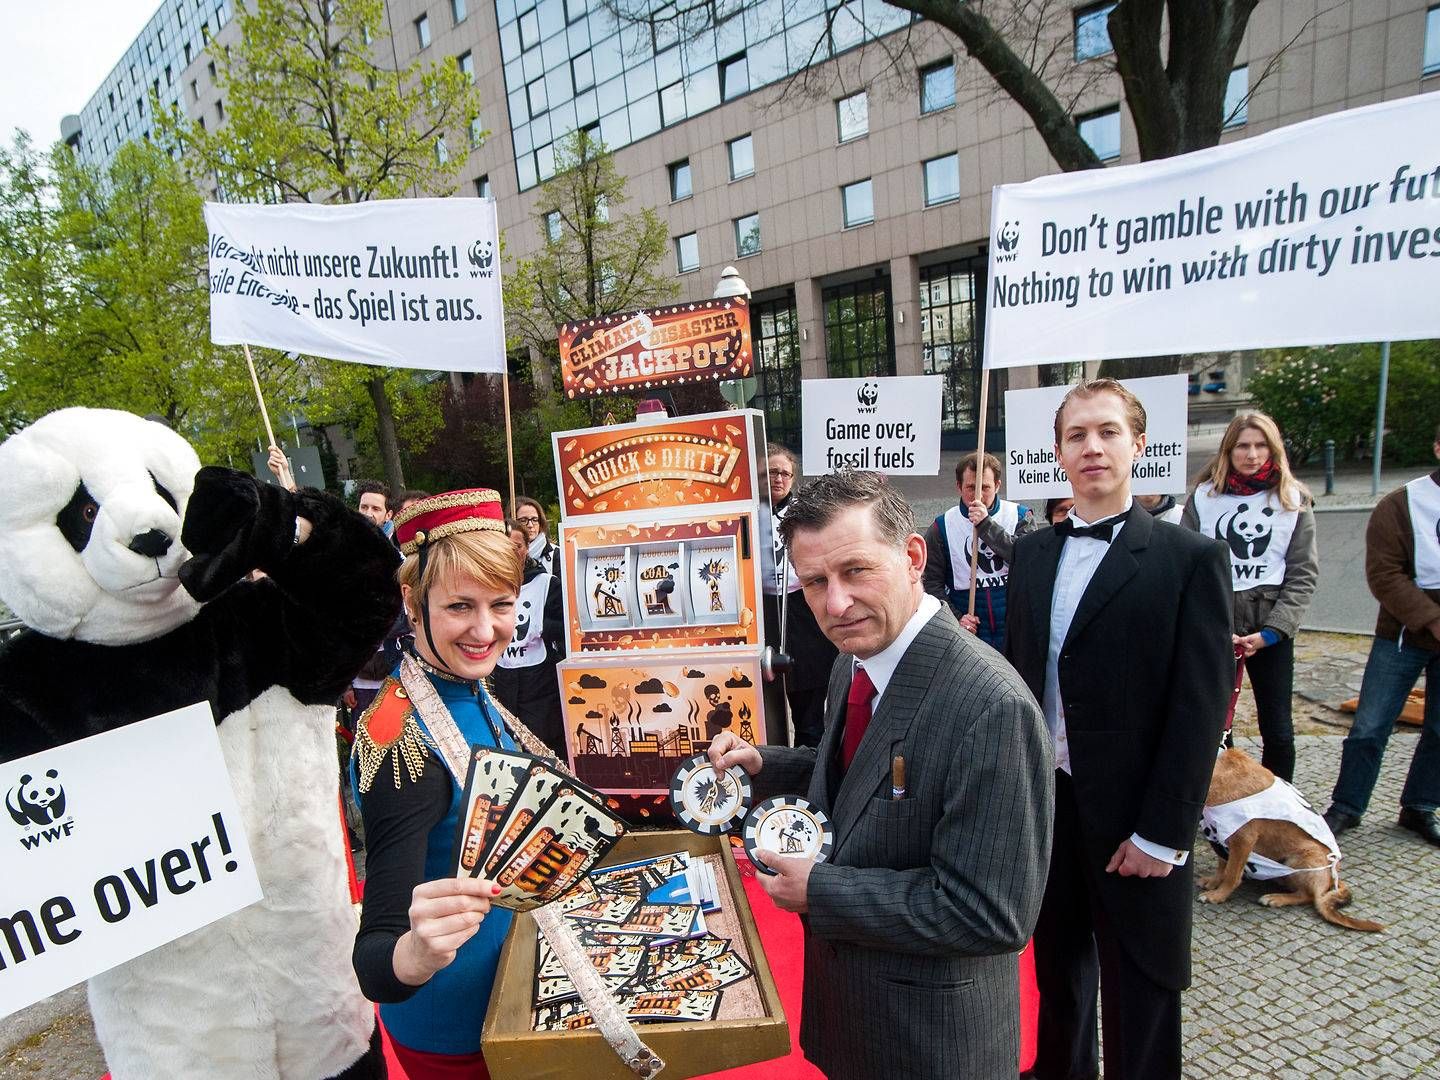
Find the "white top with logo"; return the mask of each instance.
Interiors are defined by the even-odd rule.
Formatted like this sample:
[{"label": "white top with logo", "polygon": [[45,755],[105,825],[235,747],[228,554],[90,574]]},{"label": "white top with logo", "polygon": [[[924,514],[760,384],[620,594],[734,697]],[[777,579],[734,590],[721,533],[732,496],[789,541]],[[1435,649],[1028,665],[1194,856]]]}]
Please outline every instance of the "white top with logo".
[{"label": "white top with logo", "polygon": [[511,643],[504,651],[498,661],[500,667],[515,669],[537,666],[546,660],[547,650],[543,637],[544,612],[549,588],[553,578],[549,573],[540,573],[521,586],[517,603],[516,631]]},{"label": "white top with logo", "polygon": [[785,592],[793,594],[801,589],[801,584],[788,557],[788,551],[781,537],[779,524],[792,504],[787,502],[785,506],[772,511],[771,533],[775,571],[774,580],[765,582],[765,592],[772,596],[778,596],[781,590],[780,586],[782,569],[785,575]]},{"label": "white top with logo", "polygon": [[[972,547],[975,529],[968,515],[968,508],[962,504],[951,508],[944,514],[944,529],[950,556],[952,575],[952,588],[956,591],[968,590],[970,585]],[[988,588],[1004,585],[1008,581],[1009,565],[982,540],[977,566],[977,587]],[[1000,500],[994,518],[1007,533],[1013,536],[1018,526],[1020,509],[1017,503]]]},{"label": "white top with logo", "polygon": [[1428,475],[1410,482],[1406,486],[1408,503],[1414,537],[1414,560],[1416,585],[1425,590],[1440,589],[1440,486]]},{"label": "white top with logo", "polygon": [[[1331,863],[1338,861],[1340,852],[1332,831],[1324,820],[1292,785],[1277,777],[1269,788],[1250,796],[1215,806],[1205,806],[1202,811],[1202,834],[1209,840],[1225,846],[1233,834],[1250,821],[1260,819],[1282,821],[1293,823],[1314,839],[1324,844],[1332,854]],[[1253,852],[1246,859],[1245,876],[1253,880],[1269,880],[1294,874],[1298,870]],[[1328,867],[1300,869],[1328,869]]]},{"label": "white top with logo", "polygon": [[1202,534],[1224,541],[1230,549],[1233,592],[1243,592],[1262,585],[1277,585],[1283,583],[1286,573],[1286,554],[1299,518],[1299,510],[1286,510],[1274,489],[1252,495],[1214,494],[1212,482],[1206,481],[1197,486],[1193,498]]}]

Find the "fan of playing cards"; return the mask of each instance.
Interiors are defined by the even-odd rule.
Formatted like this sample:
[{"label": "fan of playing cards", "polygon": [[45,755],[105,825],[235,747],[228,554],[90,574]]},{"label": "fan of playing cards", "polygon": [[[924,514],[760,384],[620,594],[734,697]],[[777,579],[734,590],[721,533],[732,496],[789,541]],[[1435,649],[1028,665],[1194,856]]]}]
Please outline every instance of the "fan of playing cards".
[{"label": "fan of playing cards", "polygon": [[606,808],[603,796],[537,757],[479,746],[472,752],[456,845],[457,876],[481,877],[494,881],[502,890],[492,902],[521,912],[540,907],[568,893],[625,832],[625,823]]}]

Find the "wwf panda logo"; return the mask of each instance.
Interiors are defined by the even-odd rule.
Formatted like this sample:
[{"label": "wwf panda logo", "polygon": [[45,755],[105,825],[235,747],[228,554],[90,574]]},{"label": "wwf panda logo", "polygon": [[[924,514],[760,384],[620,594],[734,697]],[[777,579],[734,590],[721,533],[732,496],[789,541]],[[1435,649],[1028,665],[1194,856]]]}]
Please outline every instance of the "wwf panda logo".
[{"label": "wwf panda logo", "polygon": [[1004,253],[1012,253],[1017,249],[1020,236],[1016,223],[1007,220],[1003,224],[996,237],[996,246]]},{"label": "wwf panda logo", "polygon": [[1235,510],[1222,515],[1216,523],[1214,536],[1226,542],[1235,558],[1242,561],[1252,561],[1264,556],[1270,544],[1274,525],[1273,519],[1275,511],[1272,507],[1259,505],[1253,506],[1248,502],[1240,504]]},{"label": "wwf panda logo", "polygon": [[531,602],[523,599],[519,604],[517,617],[511,643],[507,648],[505,655],[511,659],[517,659],[525,654],[525,642],[528,637],[532,623]]},{"label": "wwf panda logo", "polygon": [[[1006,562],[988,545],[982,539],[979,544],[979,553],[975,563],[978,573],[983,576],[992,577],[1004,574],[1006,570]],[[973,556],[974,535],[965,541],[965,553],[967,561]]]},{"label": "wwf panda logo", "polygon": [[476,240],[470,245],[467,255],[469,263],[478,270],[484,270],[490,267],[494,259],[494,245],[492,241],[486,240]]},{"label": "wwf panda logo", "polygon": [[38,779],[29,774],[23,774],[16,785],[6,793],[6,808],[17,825],[24,826],[30,825],[45,826],[60,820],[65,815],[66,799],[63,787],[59,781],[57,770],[51,769]]}]

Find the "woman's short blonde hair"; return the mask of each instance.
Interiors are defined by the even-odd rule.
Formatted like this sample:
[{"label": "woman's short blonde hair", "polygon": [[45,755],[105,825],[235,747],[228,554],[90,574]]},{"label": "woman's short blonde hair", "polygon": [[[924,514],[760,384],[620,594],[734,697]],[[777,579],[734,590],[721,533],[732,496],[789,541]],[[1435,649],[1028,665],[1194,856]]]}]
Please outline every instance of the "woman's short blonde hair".
[{"label": "woman's short blonde hair", "polygon": [[428,545],[426,562],[422,573],[419,552],[407,556],[397,571],[397,581],[408,588],[417,605],[441,579],[472,579],[488,590],[518,594],[523,578],[523,563],[507,532],[489,529],[452,534]]}]

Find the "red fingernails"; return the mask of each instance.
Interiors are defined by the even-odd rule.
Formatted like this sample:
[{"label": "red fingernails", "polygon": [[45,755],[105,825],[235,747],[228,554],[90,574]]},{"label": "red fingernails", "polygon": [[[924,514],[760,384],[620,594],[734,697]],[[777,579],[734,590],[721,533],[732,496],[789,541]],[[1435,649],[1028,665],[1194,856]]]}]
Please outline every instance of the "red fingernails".
[{"label": "red fingernails", "polygon": [[491,889],[492,895],[496,895],[498,896],[501,892],[501,887],[498,885],[492,885]]}]

